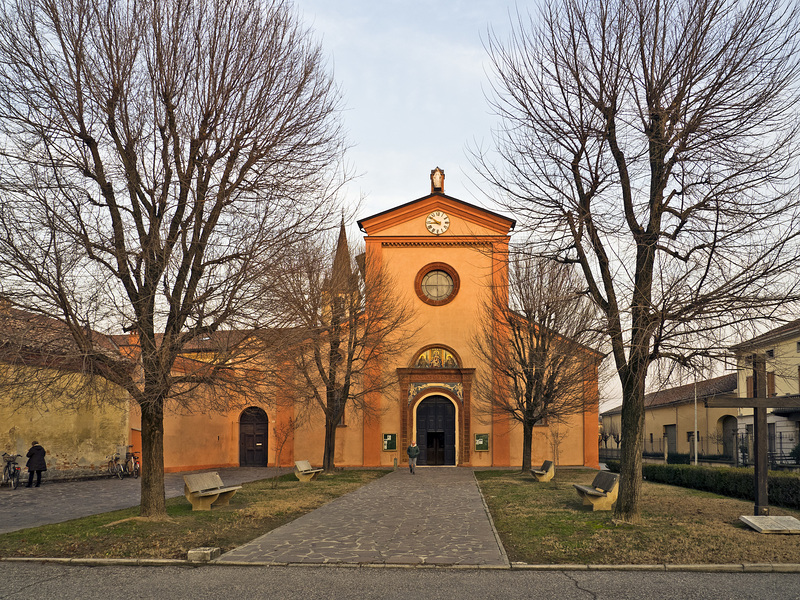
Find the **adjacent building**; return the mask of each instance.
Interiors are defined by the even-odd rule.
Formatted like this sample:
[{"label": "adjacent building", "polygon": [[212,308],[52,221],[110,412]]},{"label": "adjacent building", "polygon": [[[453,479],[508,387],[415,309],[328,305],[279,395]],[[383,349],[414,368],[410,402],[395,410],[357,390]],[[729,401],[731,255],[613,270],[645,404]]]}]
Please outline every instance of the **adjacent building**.
[{"label": "adjacent building", "polygon": [[[783,396],[800,394],[800,318],[732,347],[737,366],[738,386],[739,397],[753,397],[753,377],[752,356],[757,353],[765,355],[767,375],[767,396]],[[769,441],[769,451],[774,461],[784,462],[794,447],[800,443],[800,397],[797,405],[791,408],[769,409],[767,413],[767,422]],[[739,434],[746,439],[742,445],[752,453],[753,410],[742,409],[739,419]]]},{"label": "adjacent building", "polygon": [[[736,409],[705,407],[705,400],[719,396],[735,393],[737,386],[737,374],[729,374],[718,377],[645,394],[645,413],[644,452],[655,455],[672,454],[694,454],[694,444],[697,439],[698,454],[708,456],[725,456],[733,458],[736,434],[738,426]],[[617,449],[621,442],[621,406],[601,413],[605,448]]]}]

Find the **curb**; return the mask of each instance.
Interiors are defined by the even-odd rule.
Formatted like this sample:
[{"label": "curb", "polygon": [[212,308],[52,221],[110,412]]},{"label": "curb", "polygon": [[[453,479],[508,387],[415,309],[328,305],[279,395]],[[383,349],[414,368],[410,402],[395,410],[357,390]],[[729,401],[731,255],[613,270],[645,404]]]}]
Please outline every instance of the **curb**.
[{"label": "curb", "polygon": [[733,564],[657,564],[647,565],[625,564],[616,565],[604,564],[538,564],[512,563],[508,566],[494,565],[462,565],[355,563],[308,563],[240,562],[236,561],[216,562],[196,562],[183,559],[129,559],[83,558],[46,558],[0,557],[0,562],[23,562],[56,564],[81,566],[178,567],[235,567],[350,568],[426,569],[447,570],[493,570],[550,572],[567,571],[639,571],[664,572],[742,573],[800,573],[800,563],[755,563]]}]

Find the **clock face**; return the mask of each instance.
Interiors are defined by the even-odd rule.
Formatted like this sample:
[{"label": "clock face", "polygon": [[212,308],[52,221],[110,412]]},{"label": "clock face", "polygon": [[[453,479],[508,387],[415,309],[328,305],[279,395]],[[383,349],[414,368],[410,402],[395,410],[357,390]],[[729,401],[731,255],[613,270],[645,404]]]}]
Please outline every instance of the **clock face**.
[{"label": "clock face", "polygon": [[435,235],[442,235],[449,227],[450,222],[448,216],[441,211],[438,210],[433,212],[426,217],[425,224],[428,231]]}]

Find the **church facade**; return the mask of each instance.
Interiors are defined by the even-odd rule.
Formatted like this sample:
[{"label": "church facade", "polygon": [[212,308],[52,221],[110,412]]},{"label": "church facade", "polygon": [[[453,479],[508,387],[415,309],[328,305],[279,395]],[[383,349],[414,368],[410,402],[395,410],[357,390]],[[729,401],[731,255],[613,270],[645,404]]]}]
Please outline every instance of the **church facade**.
[{"label": "church facade", "polygon": [[[368,397],[372,417],[364,419],[356,410],[348,410],[336,434],[336,467],[407,465],[406,448],[414,439],[421,450],[419,465],[484,466],[519,466],[522,461],[522,428],[514,424],[506,414],[492,412],[487,399],[475,396],[475,379],[498,377],[485,366],[473,348],[481,319],[491,301],[508,301],[508,249],[514,220],[444,194],[444,173],[438,168],[432,172],[430,194],[357,222],[364,235],[366,263],[384,269],[396,294],[414,310],[414,331],[403,354],[383,358],[375,368],[382,377],[395,381],[392,387]],[[556,429],[545,425],[534,427],[532,458],[534,463],[556,458],[556,464],[598,467],[598,386],[596,369],[583,385],[589,408],[582,414],[574,415]],[[281,463],[291,465],[294,459],[309,459],[314,465],[322,462],[324,421],[321,415],[298,430],[281,454]],[[290,416],[277,411],[268,418],[285,423]]]}]

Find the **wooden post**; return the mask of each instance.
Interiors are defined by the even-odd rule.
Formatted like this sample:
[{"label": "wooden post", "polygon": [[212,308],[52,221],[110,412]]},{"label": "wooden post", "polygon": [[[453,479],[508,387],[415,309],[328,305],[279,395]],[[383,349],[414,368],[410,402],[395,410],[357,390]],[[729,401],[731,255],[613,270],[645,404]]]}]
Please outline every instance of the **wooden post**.
[{"label": "wooden post", "polygon": [[[755,501],[754,516],[769,516],[768,491],[768,443],[767,408],[755,406],[754,411],[754,457],[755,479]],[[766,360],[764,354],[756,354],[753,358],[753,391],[756,398],[767,398]]]}]

